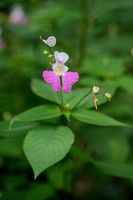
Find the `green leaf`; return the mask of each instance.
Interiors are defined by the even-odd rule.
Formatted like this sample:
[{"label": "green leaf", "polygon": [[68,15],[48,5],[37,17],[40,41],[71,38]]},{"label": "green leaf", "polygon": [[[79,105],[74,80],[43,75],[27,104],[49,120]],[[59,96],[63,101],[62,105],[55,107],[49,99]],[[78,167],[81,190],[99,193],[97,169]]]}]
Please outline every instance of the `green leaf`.
[{"label": "green leaf", "polygon": [[19,136],[24,134],[31,129],[36,127],[39,123],[37,122],[16,122],[13,126],[11,130],[9,130],[10,121],[9,120],[7,121],[1,121],[0,124],[0,136],[8,137],[12,137]]},{"label": "green leaf", "polygon": [[63,189],[65,186],[66,188],[66,179],[63,178],[66,176],[66,172],[72,170],[73,167],[74,169],[74,161],[68,160],[64,160],[54,165],[48,169],[47,168],[46,175],[50,183],[50,186],[51,184],[54,188],[62,190],[60,189]]},{"label": "green leaf", "polygon": [[116,162],[108,161],[109,162],[105,161],[106,162],[100,161],[96,161],[91,158],[88,154],[83,152],[78,148],[74,146],[70,152],[72,156],[76,157],[80,158],[79,157],[95,166],[96,168],[100,170],[104,173],[110,175],[123,178],[128,178],[133,179],[133,165],[131,164],[120,163]]},{"label": "green leaf", "polygon": [[102,77],[110,79],[114,78],[114,77],[122,75],[124,72],[124,67],[122,59],[117,58],[109,55],[97,55],[95,56],[87,56],[84,60],[83,67],[79,70],[81,70],[81,73],[87,74],[91,75],[90,74],[98,77]]},{"label": "green leaf", "polygon": [[37,107],[35,107],[24,112],[17,116],[11,120],[10,127],[11,127],[14,122],[17,121],[32,121],[43,120],[52,118],[57,117],[58,117],[62,114],[59,107],[57,105],[47,104],[46,105],[42,105]]},{"label": "green leaf", "polygon": [[133,180],[133,166],[132,164],[128,164],[115,162],[110,162],[112,161],[105,162],[95,161],[94,164],[96,167],[105,173],[113,176],[124,178],[132,178]]},{"label": "green leaf", "polygon": [[51,85],[48,84],[43,81],[37,79],[33,79],[31,84],[31,88],[34,93],[38,96],[50,101],[55,103],[59,103],[59,100],[56,92],[54,92],[51,86]]},{"label": "green leaf", "polygon": [[119,85],[121,87],[127,91],[131,93],[133,93],[133,86],[132,88],[133,84],[133,77],[129,76],[125,76],[121,77],[117,80],[116,81]]},{"label": "green leaf", "polygon": [[22,144],[24,137],[22,136],[18,137],[13,137],[9,138],[3,137],[0,139],[0,155],[3,157],[9,157],[18,158],[22,158],[23,156],[22,148]]},{"label": "green leaf", "polygon": [[68,109],[72,109],[85,95],[87,95],[90,90],[89,88],[79,88],[75,90],[74,90],[72,94],[72,97],[68,100],[67,105],[68,105]]},{"label": "green leaf", "polygon": [[84,136],[86,143],[87,149],[91,155],[97,155],[99,158],[110,161],[109,160],[113,161],[122,162],[126,161],[129,155],[130,149],[129,143],[128,140],[129,135],[125,130],[125,128],[121,127],[109,127],[111,128],[106,127],[105,126],[103,131],[103,127],[97,127],[99,126],[95,127],[95,130],[91,131],[87,131],[87,135],[86,133]]},{"label": "green leaf", "polygon": [[104,114],[97,111],[93,111],[82,109],[78,109],[76,110],[73,112],[72,111],[72,116],[76,119],[82,122],[83,122],[96,125],[107,126],[129,126],[112,118]]},{"label": "green leaf", "polygon": [[71,130],[67,127],[62,126],[56,127],[50,127],[42,126],[30,131],[27,135],[24,141],[24,146],[23,146],[25,154],[31,165],[34,171],[35,177],[36,178],[42,172],[47,168],[64,158],[65,156],[68,152],[71,147],[71,146],[74,141],[74,136]]},{"label": "green leaf", "polygon": [[35,199],[39,200],[43,200],[47,199],[46,200],[53,197],[55,194],[54,189],[51,185],[42,183],[34,183],[31,189],[29,189],[25,198],[25,200],[37,200]]}]

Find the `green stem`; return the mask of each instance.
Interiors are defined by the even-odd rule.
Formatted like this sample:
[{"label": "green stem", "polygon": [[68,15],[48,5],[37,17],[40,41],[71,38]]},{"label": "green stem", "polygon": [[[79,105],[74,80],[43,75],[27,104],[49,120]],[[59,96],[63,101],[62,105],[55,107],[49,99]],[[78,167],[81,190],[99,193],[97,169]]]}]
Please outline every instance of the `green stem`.
[{"label": "green stem", "polygon": [[83,96],[73,108],[73,109],[85,99],[92,91],[91,89],[85,96]]},{"label": "green stem", "polygon": [[64,102],[63,98],[62,87],[61,89],[61,93],[60,91],[62,103],[62,108],[64,106]]},{"label": "green stem", "polygon": [[41,39],[43,43],[45,43],[45,45],[47,45],[49,49],[51,54],[53,54],[52,50],[49,45],[44,42],[44,41],[40,35],[40,39]]},{"label": "green stem", "polygon": [[60,106],[61,105],[61,101],[60,96],[58,90],[57,92],[58,99],[59,101]]}]

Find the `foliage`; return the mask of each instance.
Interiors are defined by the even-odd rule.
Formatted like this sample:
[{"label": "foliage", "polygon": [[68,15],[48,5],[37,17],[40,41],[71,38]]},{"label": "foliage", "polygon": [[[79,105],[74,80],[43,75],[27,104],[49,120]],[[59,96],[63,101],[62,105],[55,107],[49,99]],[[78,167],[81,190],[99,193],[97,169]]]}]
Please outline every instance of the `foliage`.
[{"label": "foliage", "polygon": [[[39,200],[50,199],[120,199],[124,200],[129,199],[132,194],[133,165],[132,150],[133,139],[132,134],[132,121],[133,117],[132,106],[133,102],[132,53],[132,33],[133,35],[132,23],[133,11],[132,13],[133,2],[130,0],[120,2],[116,0],[110,1],[87,0],[75,1],[54,1],[28,1],[4,0],[0,2],[1,9],[0,14],[1,18],[0,23],[0,39],[5,40],[6,46],[0,47],[0,53],[1,57],[0,68],[1,75],[0,84],[0,119],[1,117],[0,127],[0,199],[4,200],[13,199]],[[77,71],[80,76],[79,80],[73,87],[70,93],[60,93],[52,91],[52,87],[43,80],[42,75],[43,71],[47,70],[48,64],[51,60],[47,56],[43,55],[43,51],[49,49],[39,38],[40,34],[45,39],[52,35],[56,36],[57,44],[52,50],[65,51],[69,56],[69,60],[67,66],[71,67],[71,71]],[[19,25],[11,22],[10,17],[11,10],[16,3],[21,5],[27,20]],[[111,103],[103,98],[103,93],[97,94],[98,102],[98,110],[95,110],[94,97],[93,93],[88,94],[94,85],[98,85],[101,90],[108,91],[112,97]],[[31,166],[33,170],[35,179],[34,181]]]}]

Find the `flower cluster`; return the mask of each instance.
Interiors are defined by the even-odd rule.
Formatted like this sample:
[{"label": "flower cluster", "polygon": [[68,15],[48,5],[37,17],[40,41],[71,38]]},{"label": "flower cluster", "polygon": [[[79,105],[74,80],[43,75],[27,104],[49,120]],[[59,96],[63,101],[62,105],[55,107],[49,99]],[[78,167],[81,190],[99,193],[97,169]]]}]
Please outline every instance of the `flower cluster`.
[{"label": "flower cluster", "polygon": [[97,94],[101,91],[102,92],[104,92],[103,98],[109,101],[111,101],[112,96],[111,95],[111,94],[103,90],[99,90],[101,89],[99,87],[95,85],[94,87],[93,85],[92,91],[94,95],[94,102],[96,110],[97,110],[97,103],[99,103],[97,96],[96,98]]},{"label": "flower cluster", "polygon": [[[68,68],[69,69],[65,64],[69,58],[69,57],[66,53],[62,52],[60,53],[57,51],[54,52],[54,54],[51,54],[50,55],[48,51],[44,51],[44,54],[48,55],[48,57],[53,57],[52,61],[55,61],[55,63],[50,63],[52,66],[53,71],[48,71],[48,70],[43,72],[43,77],[46,82],[50,84],[55,92],[60,91],[61,91],[61,86],[60,77],[62,77],[62,80],[63,92],[68,93],[72,92],[71,91],[72,86],[77,82],[79,78],[79,74],[76,72],[68,72]],[[46,40],[42,39],[44,43],[48,46],[51,52],[52,53],[51,47],[55,46],[56,42],[56,38],[52,36],[51,36]]]}]

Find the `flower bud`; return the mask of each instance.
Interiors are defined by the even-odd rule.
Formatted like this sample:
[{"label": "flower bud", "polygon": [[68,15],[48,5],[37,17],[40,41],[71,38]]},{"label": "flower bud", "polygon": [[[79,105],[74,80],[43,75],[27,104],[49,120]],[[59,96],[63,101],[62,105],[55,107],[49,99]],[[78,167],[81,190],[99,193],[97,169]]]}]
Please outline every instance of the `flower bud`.
[{"label": "flower bud", "polygon": [[110,93],[106,92],[104,95],[104,96],[108,101],[112,101],[111,100],[112,97]]},{"label": "flower bud", "polygon": [[96,97],[96,103],[99,103],[99,101]]},{"label": "flower bud", "polygon": [[49,59],[50,58],[54,56],[51,54],[48,55]]},{"label": "flower bud", "polygon": [[100,90],[101,89],[97,86],[94,86],[92,90],[93,92],[93,94],[98,94]]},{"label": "flower bud", "polygon": [[44,50],[44,54],[47,55],[50,53],[48,51]]}]

